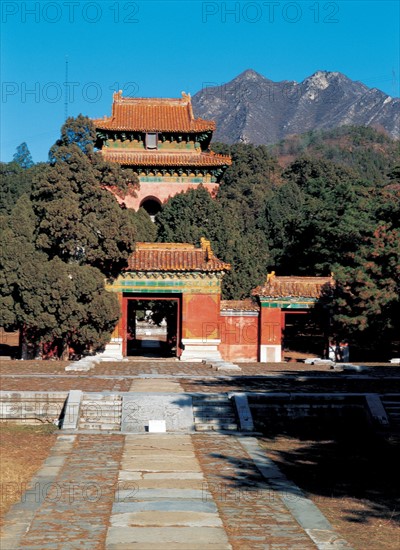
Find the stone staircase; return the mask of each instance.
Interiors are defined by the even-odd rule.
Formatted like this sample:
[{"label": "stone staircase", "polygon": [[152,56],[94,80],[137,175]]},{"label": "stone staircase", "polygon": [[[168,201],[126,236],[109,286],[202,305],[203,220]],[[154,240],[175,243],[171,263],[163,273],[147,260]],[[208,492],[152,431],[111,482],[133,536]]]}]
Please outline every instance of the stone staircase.
[{"label": "stone staircase", "polygon": [[390,427],[400,430],[400,394],[387,394],[385,395],[381,395],[381,401],[389,419]]},{"label": "stone staircase", "polygon": [[194,426],[196,431],[238,431],[238,426],[233,403],[227,395],[221,394],[208,394],[206,395],[193,395],[193,404]]},{"label": "stone staircase", "polygon": [[84,393],[81,402],[78,429],[83,430],[120,431],[121,427],[122,409],[122,396],[115,394],[89,393]]}]

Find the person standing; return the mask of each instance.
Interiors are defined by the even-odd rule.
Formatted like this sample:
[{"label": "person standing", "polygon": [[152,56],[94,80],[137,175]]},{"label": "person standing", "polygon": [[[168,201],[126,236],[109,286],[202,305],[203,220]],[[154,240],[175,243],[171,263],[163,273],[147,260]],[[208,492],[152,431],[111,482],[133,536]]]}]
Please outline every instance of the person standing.
[{"label": "person standing", "polygon": [[333,341],[330,341],[328,348],[328,357],[331,361],[336,362],[336,360],[335,345]]},{"label": "person standing", "polygon": [[338,343],[340,342],[336,342],[335,351],[335,358],[336,362],[342,362],[341,346],[342,345]]},{"label": "person standing", "polygon": [[342,357],[343,362],[349,362],[349,343],[346,341],[345,340],[341,347],[341,351]]}]

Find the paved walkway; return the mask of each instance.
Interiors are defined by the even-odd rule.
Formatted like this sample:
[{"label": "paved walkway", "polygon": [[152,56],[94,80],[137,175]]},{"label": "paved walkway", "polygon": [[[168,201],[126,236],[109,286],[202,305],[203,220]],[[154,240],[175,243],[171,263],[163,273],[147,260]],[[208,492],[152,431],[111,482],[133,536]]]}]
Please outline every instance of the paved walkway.
[{"label": "paved walkway", "polygon": [[7,515],[2,535],[1,550],[25,548],[32,550],[58,549],[63,550],[88,549],[103,549],[116,486],[124,442],[123,435],[81,435],[59,436],[50,455],[37,475],[32,481],[30,489],[21,496],[21,500]]},{"label": "paved walkway", "polygon": [[194,451],[190,435],[164,434],[127,435],[119,475],[119,481],[110,521],[111,525],[108,531],[106,545],[107,550],[121,550],[135,548],[142,550],[161,548],[167,550],[227,550],[231,548],[211,493],[204,489],[205,484],[204,477]]},{"label": "paved walkway", "polygon": [[[255,439],[238,434],[214,433],[187,434],[92,434],[60,435],[43,467],[32,481],[31,488],[12,509],[6,518],[1,550],[12,550],[18,548],[72,550],[84,549],[97,550],[151,549],[180,550],[266,550],[350,549],[344,540],[335,534],[317,509],[266,460]],[[158,392],[181,393],[188,391],[218,392],[257,386],[258,382],[245,377],[214,377],[212,370],[208,369],[209,378],[204,376],[206,367],[197,365],[198,377],[203,370],[203,377],[197,379],[194,372],[187,378],[188,366],[175,366],[172,373],[166,366],[152,363],[146,365],[148,377],[134,376],[130,365],[131,378],[124,378],[124,363],[121,368],[100,366],[101,375],[59,376],[55,373],[42,377],[26,379],[31,389],[49,389],[53,384],[90,391],[119,390],[145,394]],[[24,379],[4,377],[3,381],[16,388]],[[291,382],[296,386],[304,385],[305,379]],[[274,387],[275,382],[272,376],[267,383]]]},{"label": "paved walkway", "polygon": [[308,506],[290,485],[290,497],[262,477],[241,435],[207,434],[157,434],[129,435],[83,434],[59,436],[48,458],[32,483],[31,488],[11,510],[7,516],[1,546],[2,550],[25,548],[36,550],[56,549],[63,550],[87,549],[120,550],[135,548],[142,550],[158,548],[169,550],[305,550],[315,548],[350,548],[347,544],[328,529],[325,524],[319,525],[312,519],[310,528],[322,528],[315,536],[302,522],[291,505],[294,497],[301,509]]},{"label": "paved walkway", "polygon": [[316,548],[314,544],[291,515],[281,499],[261,475],[254,463],[241,445],[239,438],[216,433],[216,434],[201,434],[194,436],[194,443],[207,483],[206,487],[214,497],[234,550],[304,550]]}]

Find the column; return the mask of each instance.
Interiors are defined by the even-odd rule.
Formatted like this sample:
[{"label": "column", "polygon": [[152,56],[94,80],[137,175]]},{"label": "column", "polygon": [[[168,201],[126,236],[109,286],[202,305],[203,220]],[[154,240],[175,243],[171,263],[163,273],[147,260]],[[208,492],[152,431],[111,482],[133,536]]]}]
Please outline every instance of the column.
[{"label": "column", "polygon": [[276,308],[266,307],[261,303],[260,318],[260,362],[282,362],[282,312],[281,308]]},{"label": "column", "polygon": [[219,323],[220,305],[220,294],[183,294],[182,299],[182,339],[183,351],[180,360],[189,361],[216,360],[221,360],[221,356],[219,351],[220,337]]}]

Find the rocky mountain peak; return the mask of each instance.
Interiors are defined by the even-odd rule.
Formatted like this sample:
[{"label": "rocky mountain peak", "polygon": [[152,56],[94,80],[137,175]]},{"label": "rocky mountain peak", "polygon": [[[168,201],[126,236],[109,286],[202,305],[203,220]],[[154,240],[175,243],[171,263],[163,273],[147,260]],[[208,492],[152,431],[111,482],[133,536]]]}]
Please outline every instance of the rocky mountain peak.
[{"label": "rocky mountain peak", "polygon": [[342,73],[319,70],[299,83],[292,81],[275,82],[264,77],[251,68],[241,73],[231,81],[223,85],[201,90],[193,96],[193,107],[196,115],[206,119],[214,119],[218,125],[214,139],[228,143],[243,141],[257,145],[276,143],[290,135],[304,133],[311,130],[336,128],[345,125],[369,126],[385,130],[392,137],[398,140],[400,133],[400,99],[392,99],[381,91],[369,88],[361,82],[353,81]]}]

